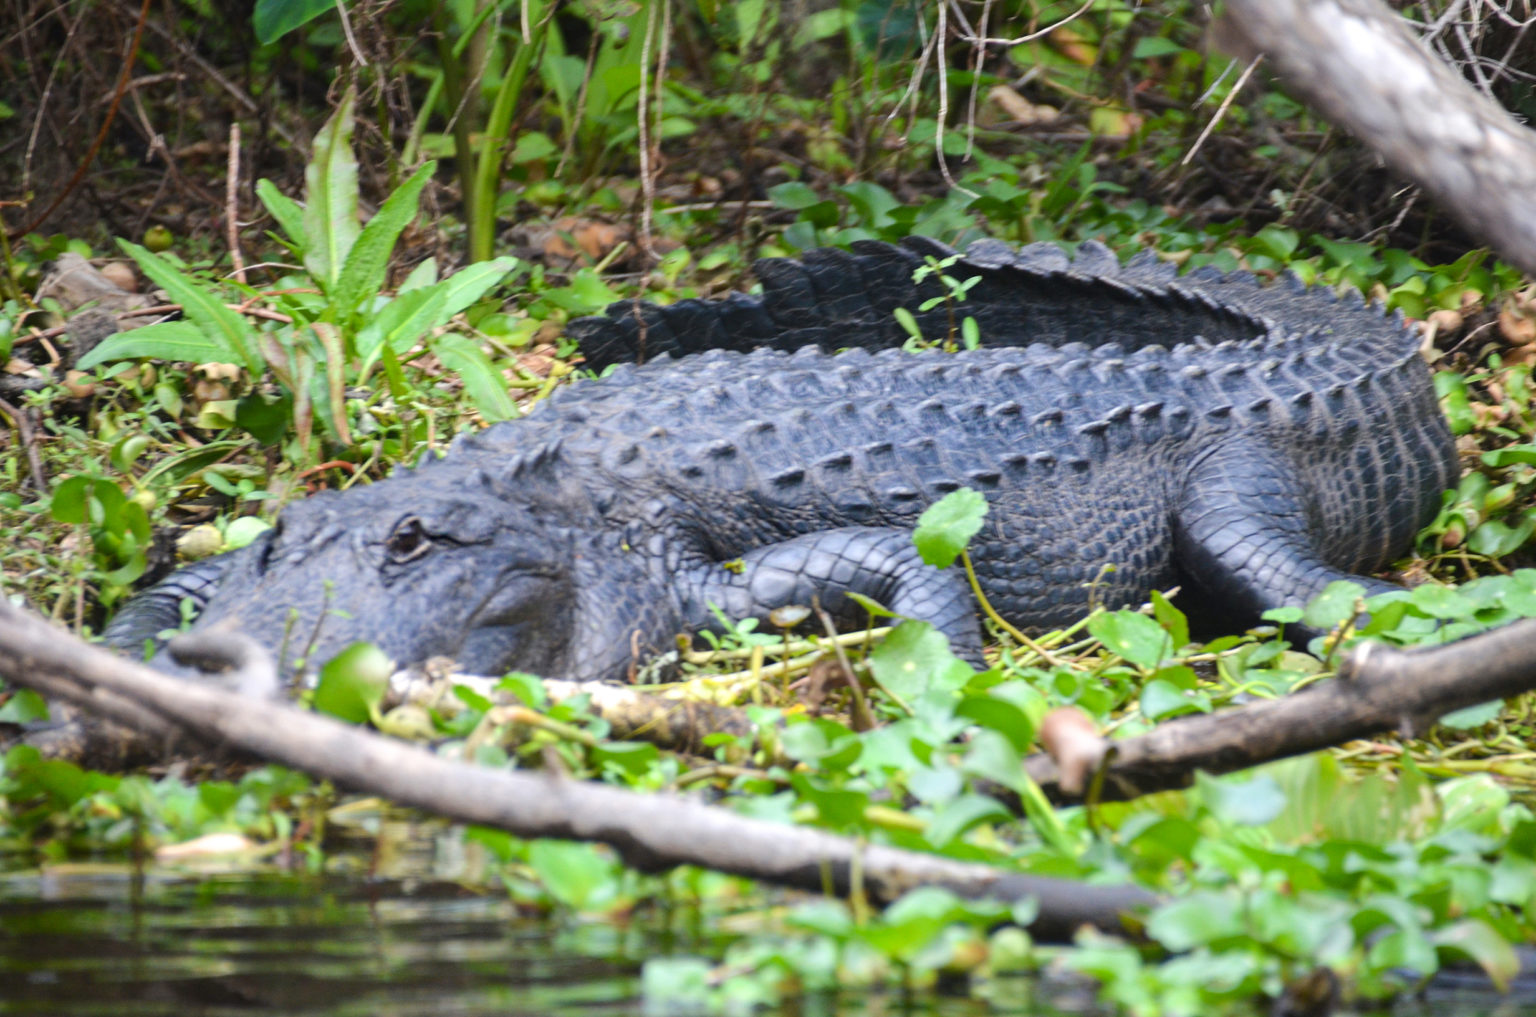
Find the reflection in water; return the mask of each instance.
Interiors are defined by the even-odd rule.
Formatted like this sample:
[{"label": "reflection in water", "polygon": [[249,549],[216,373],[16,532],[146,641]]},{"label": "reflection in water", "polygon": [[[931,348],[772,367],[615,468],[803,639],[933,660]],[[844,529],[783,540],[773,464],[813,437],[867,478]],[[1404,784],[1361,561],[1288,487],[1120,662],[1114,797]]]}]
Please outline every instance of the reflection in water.
[{"label": "reflection in water", "polygon": [[635,1011],[639,964],[645,953],[626,931],[603,928],[603,952],[565,947],[573,933],[546,919],[526,917],[506,897],[470,895],[444,883],[421,886],[268,873],[190,878],[135,877],[123,868],[71,868],[0,876],[0,1014],[51,1015],[337,1015],[605,1014]]},{"label": "reflection in water", "polygon": [[[579,923],[529,914],[503,896],[471,894],[450,883],[261,872],[202,876],[134,871],[124,866],[68,866],[0,874],[0,1014],[33,1017],[271,1017],[291,1015],[410,1017],[631,1014],[648,1017],[678,1013],[663,1000],[640,1000],[640,967],[647,957],[675,954],[720,957],[724,940],[691,939],[674,928],[647,927],[644,919],[625,924]],[[917,1014],[939,1017],[984,1017],[1004,1013],[1046,1017],[1092,1011],[1081,985],[1038,992],[1021,982],[1017,992],[994,993],[989,1003],[925,993],[904,1002],[899,994],[849,993],[840,998],[799,1000],[783,1010],[798,1017]],[[1395,1017],[1536,1017],[1532,998],[1493,1000],[1480,990],[1466,995],[1447,990],[1393,1008]],[[1053,1006],[1030,1001],[1036,995],[1050,996]]]}]

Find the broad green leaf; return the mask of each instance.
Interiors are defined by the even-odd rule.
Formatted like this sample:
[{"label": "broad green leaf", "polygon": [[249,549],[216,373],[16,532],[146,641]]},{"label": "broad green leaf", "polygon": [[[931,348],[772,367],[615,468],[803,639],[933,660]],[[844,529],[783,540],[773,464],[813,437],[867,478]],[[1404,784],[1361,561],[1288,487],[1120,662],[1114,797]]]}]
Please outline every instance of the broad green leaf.
[{"label": "broad green leaf", "polygon": [[970,793],[959,796],[943,805],[929,823],[923,835],[935,849],[942,849],[957,837],[983,822],[990,820],[1009,821],[1012,815],[994,798],[984,795]]},{"label": "broad green leaf", "polygon": [[390,256],[401,232],[418,214],[420,192],[437,166],[430,162],[421,167],[386,199],[378,211],[363,228],[350,250],[332,296],[332,303],[338,310],[340,321],[356,312],[364,301],[380,292],[384,284]]},{"label": "broad green leaf", "polygon": [[834,829],[849,831],[865,829],[870,825],[865,815],[870,803],[869,793],[839,787],[808,773],[796,773],[791,776],[791,785],[804,802],[816,807],[820,823]]},{"label": "broad green leaf", "polygon": [[263,46],[273,43],[289,32],[305,24],[335,7],[334,0],[257,0],[252,16],[252,23],[258,42]]},{"label": "broad green leaf", "polygon": [[1089,632],[1110,650],[1133,664],[1152,669],[1173,649],[1171,636],[1154,620],[1129,609],[1094,616],[1088,623]]},{"label": "broad green leaf", "polygon": [[50,501],[50,513],[57,522],[77,524],[87,522],[87,503],[94,481],[92,477],[76,476],[64,480],[55,488]]},{"label": "broad green leaf", "polygon": [[361,723],[368,720],[372,711],[382,700],[393,666],[391,660],[383,651],[368,643],[358,642],[349,646],[322,667],[313,700],[314,709],[351,723]]},{"label": "broad green leaf", "polygon": [[1504,704],[1502,700],[1496,700],[1450,712],[1441,717],[1438,723],[1444,726],[1461,730],[1479,728],[1495,720],[1502,712]]},{"label": "broad green leaf", "polygon": [[48,706],[42,696],[30,689],[20,688],[13,690],[8,700],[0,708],[0,722],[18,725],[47,720],[49,716]]},{"label": "broad green leaf", "polygon": [[1140,706],[1142,713],[1148,720],[1157,721],[1189,713],[1202,712],[1202,702],[1186,694],[1171,682],[1163,679],[1154,679],[1146,682],[1141,691]]},{"label": "broad green leaf", "polygon": [[910,704],[936,680],[948,678],[952,664],[960,663],[950,650],[946,638],[926,622],[906,621],[898,625],[870,655],[869,662],[875,677],[882,687]]},{"label": "broad green leaf", "polygon": [[516,404],[507,393],[504,378],[486,354],[475,342],[461,335],[443,334],[432,343],[432,350],[447,368],[457,374],[464,383],[465,389],[483,418],[490,422],[512,419],[518,415]]},{"label": "broad green leaf", "polygon": [[1237,895],[1198,890],[1187,897],[1177,899],[1159,907],[1149,916],[1146,927],[1148,936],[1172,952],[1183,953],[1196,947],[1243,934],[1245,925],[1242,899]]},{"label": "broad green leaf", "polygon": [[338,108],[314,139],[312,159],[306,168],[305,206],[303,212],[303,231],[309,245],[305,253],[305,267],[328,295],[334,292],[343,266],[359,234],[357,164],[352,146],[356,89],[349,88]]},{"label": "broad green leaf", "polygon": [[227,307],[218,296],[183,273],[169,262],[144,248],[124,240],[118,240],[120,245],[135,261],[148,278],[167,292],[171,300],[181,306],[186,318],[198,327],[210,342],[219,344],[223,351],[219,359],[228,362],[243,363],[254,379],[262,375],[262,364],[258,354],[255,334],[243,316]]},{"label": "broad green leaf", "polygon": [[613,900],[618,894],[618,867],[611,857],[592,844],[553,840],[536,840],[528,845],[528,861],[544,888],[561,903],[577,911],[594,910]]},{"label": "broad green leaf", "polygon": [[1272,777],[1262,775],[1245,780],[1223,779],[1212,777],[1203,772],[1196,772],[1196,779],[1200,797],[1206,807],[1218,818],[1228,823],[1245,826],[1257,826],[1270,823],[1281,815],[1287,804],[1287,795]]},{"label": "broad green leaf", "polygon": [[1323,591],[1310,601],[1304,609],[1303,618],[1306,625],[1324,631],[1332,630],[1354,616],[1356,604],[1366,592],[1361,584],[1348,580],[1336,580],[1328,584]]},{"label": "broad green leaf", "polygon": [[1489,923],[1480,919],[1468,918],[1436,930],[1430,936],[1430,940],[1439,951],[1459,953],[1476,963],[1482,968],[1499,992],[1506,992],[1511,981],[1519,972],[1521,966],[1513,945]]},{"label": "broad green leaf", "polygon": [[1034,723],[1022,707],[1005,699],[989,695],[979,695],[965,698],[955,708],[955,716],[971,721],[982,727],[996,731],[1004,735],[1019,753],[1027,752],[1034,740],[1036,732]]},{"label": "broad green leaf", "polygon": [[207,336],[203,330],[189,321],[172,321],[149,325],[109,336],[78,361],[76,367],[85,370],[103,363],[130,359],[149,358],[167,361],[182,361],[197,364],[215,362],[240,363],[240,355]]},{"label": "broad green leaf", "polygon": [[308,249],[310,239],[305,232],[303,207],[276,187],[270,180],[262,179],[256,183],[256,193],[300,256]]},{"label": "broad green leaf", "polygon": [[988,507],[984,496],[969,488],[961,488],[946,495],[922,513],[912,539],[925,563],[943,568],[951,565],[982,526]]}]

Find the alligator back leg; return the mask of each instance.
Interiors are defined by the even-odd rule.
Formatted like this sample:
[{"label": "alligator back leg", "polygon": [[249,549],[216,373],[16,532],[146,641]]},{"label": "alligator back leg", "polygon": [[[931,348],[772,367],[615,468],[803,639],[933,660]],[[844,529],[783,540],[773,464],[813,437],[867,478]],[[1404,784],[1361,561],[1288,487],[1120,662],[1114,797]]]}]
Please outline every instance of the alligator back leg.
[{"label": "alligator back leg", "polygon": [[1368,595],[1402,589],[1389,583],[1354,573],[1337,563],[1320,543],[1318,514],[1307,501],[1295,467],[1258,440],[1244,440],[1217,447],[1194,468],[1175,507],[1174,538],[1182,578],[1195,588],[1202,602],[1218,605],[1224,614],[1256,620],[1264,611],[1287,605],[1303,606],[1334,580],[1347,579],[1362,584]]},{"label": "alligator back leg", "polygon": [[698,629],[717,627],[710,605],[716,606],[730,618],[765,618],[771,610],[790,605],[821,605],[841,627],[857,628],[868,618],[864,609],[849,594],[866,596],[900,615],[928,622],[948,637],[953,651],[973,663],[979,663],[982,640],[973,597],[960,569],[941,570],[923,562],[912,543],[910,531],[895,528],[851,527],[819,532],[754,549],[735,561],[700,566],[692,572],[683,599],[683,615]]}]

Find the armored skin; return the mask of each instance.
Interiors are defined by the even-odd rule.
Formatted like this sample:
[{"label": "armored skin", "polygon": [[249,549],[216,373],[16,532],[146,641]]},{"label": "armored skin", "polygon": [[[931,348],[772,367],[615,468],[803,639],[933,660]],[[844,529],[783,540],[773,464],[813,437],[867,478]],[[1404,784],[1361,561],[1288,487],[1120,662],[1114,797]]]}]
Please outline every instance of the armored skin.
[{"label": "armored skin", "polygon": [[[1359,578],[1373,593],[1391,586],[1362,576],[1404,552],[1456,479],[1456,453],[1413,333],[1377,308],[1287,279],[1266,287],[1249,275],[1199,271],[1183,277],[1148,252],[1122,266],[1105,247],[1087,243],[1072,260],[1055,247],[980,242],[943,271],[957,280],[980,279],[959,302],[935,279],[912,280],[925,255],[950,257],[943,245],[915,238],[902,247],[874,243],[758,264],[764,294],[659,306],[624,303],[570,326],[592,366],[613,371],[558,392],[526,417],[458,438],[444,456],[370,486],[314,496],[284,508],[272,531],[247,548],[184,569],[132,601],[107,628],[109,642],[136,647],[177,621],[183,596],[198,609],[195,627],[232,623],[274,651],[285,669],[322,662],[356,640],[373,641],[403,666],[446,654],[470,672],[527,671],[551,677],[618,680],[679,633],[715,626],[715,613],[756,618],[783,604],[820,602],[844,625],[866,620],[848,593],[860,593],[944,630],[961,653],[975,657],[982,639],[976,610],[962,573],[923,565],[909,535],[925,507],[962,485],[981,491],[991,506],[970,553],[991,605],[1016,625],[1037,629],[1068,624],[1094,604],[1138,605],[1155,589],[1184,587],[1235,628],[1274,606],[1303,603],[1335,578]],[[895,308],[908,308],[929,340],[951,339],[965,315],[977,319],[984,349],[904,353]]]}]

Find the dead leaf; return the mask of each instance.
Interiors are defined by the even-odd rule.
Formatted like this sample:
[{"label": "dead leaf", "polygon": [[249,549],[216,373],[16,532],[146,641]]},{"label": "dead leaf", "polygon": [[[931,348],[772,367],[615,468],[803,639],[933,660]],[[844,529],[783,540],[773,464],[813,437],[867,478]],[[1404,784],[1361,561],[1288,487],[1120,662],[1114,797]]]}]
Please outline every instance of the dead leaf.
[{"label": "dead leaf", "polygon": [[1002,109],[1008,117],[1019,124],[1028,125],[1052,122],[1058,117],[1058,109],[1047,105],[1036,105],[1009,87],[1002,85],[996,85],[988,93],[988,98]]}]

